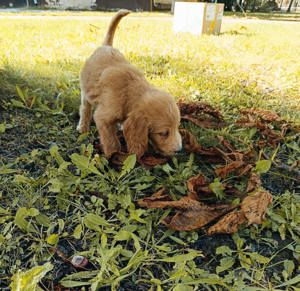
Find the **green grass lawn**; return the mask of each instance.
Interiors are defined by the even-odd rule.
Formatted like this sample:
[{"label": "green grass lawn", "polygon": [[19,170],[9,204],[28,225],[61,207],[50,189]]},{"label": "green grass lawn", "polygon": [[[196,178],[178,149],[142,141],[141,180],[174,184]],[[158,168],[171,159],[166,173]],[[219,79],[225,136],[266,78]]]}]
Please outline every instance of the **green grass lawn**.
[{"label": "green grass lawn", "polygon": [[[75,129],[78,118],[79,94],[79,71],[84,61],[101,42],[109,20],[104,13],[85,13],[83,18],[61,17],[7,18],[2,14],[0,20],[0,289],[9,288],[13,274],[15,283],[21,278],[24,284],[34,283],[33,277],[38,281],[43,277],[39,286],[47,290],[62,290],[60,286],[80,289],[85,286],[103,290],[209,290],[299,290],[300,223],[299,170],[292,173],[286,170],[300,160],[299,133],[290,134],[278,147],[261,149],[256,159],[272,157],[273,164],[270,170],[262,176],[263,186],[275,196],[263,225],[243,226],[237,234],[208,236],[203,231],[177,232],[166,228],[161,222],[170,211],[143,209],[136,204],[137,199],[153,193],[162,186],[167,187],[174,198],[178,199],[186,193],[186,180],[200,171],[211,175],[213,167],[193,155],[180,154],[168,164],[148,170],[140,166],[121,171],[110,167],[105,159],[95,154],[92,144],[97,136],[94,126],[89,135],[79,136]],[[220,109],[226,120],[226,127],[220,130],[200,129],[190,124],[183,124],[194,133],[200,143],[207,146],[217,143],[216,135],[222,135],[244,150],[256,144],[255,132],[234,127],[233,123],[239,118],[239,109],[252,107],[273,110],[293,124],[300,125],[300,22],[257,21],[225,17],[221,35],[196,37],[188,34],[172,34],[172,17],[163,15],[138,13],[123,19],[116,34],[115,44],[131,62],[144,71],[149,81],[173,94],[175,98],[190,101],[205,101]],[[69,260],[75,254],[88,258],[89,264],[83,269],[74,269]]]}]

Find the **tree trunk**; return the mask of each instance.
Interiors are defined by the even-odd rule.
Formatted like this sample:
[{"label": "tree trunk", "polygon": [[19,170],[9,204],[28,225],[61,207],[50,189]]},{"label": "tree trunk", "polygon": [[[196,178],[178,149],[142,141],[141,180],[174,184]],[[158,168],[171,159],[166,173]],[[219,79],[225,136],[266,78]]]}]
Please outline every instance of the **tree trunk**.
[{"label": "tree trunk", "polygon": [[294,1],[295,0],[290,0],[288,8],[286,12],[289,13],[290,13],[292,5]]}]

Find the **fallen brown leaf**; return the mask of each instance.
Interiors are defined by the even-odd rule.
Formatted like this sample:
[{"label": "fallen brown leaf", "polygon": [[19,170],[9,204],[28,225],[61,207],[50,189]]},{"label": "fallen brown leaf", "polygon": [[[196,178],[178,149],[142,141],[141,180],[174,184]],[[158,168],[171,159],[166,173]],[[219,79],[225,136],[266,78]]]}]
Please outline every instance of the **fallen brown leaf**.
[{"label": "fallen brown leaf", "polygon": [[235,123],[238,125],[244,127],[253,128],[257,128],[261,137],[261,138],[258,142],[258,147],[263,148],[268,144],[274,147],[278,145],[283,139],[288,129],[292,128],[292,125],[283,121],[280,116],[273,112],[267,110],[251,108],[249,109],[245,109],[239,110],[243,116]]},{"label": "fallen brown leaf", "polygon": [[201,150],[201,146],[198,143],[196,139],[188,130],[184,129],[180,129],[179,131],[182,138],[182,142],[184,149],[188,152],[197,153]]},{"label": "fallen brown leaf", "polygon": [[181,115],[200,114],[207,114],[215,118],[220,121],[223,121],[223,117],[220,111],[214,108],[210,105],[206,103],[202,102],[195,102],[189,103],[183,102],[179,102],[177,103],[180,110]]},{"label": "fallen brown leaf", "polygon": [[[147,168],[151,168],[157,165],[161,165],[166,163],[168,160],[167,158],[163,157],[157,157],[150,154],[146,154],[139,159],[139,163],[145,167]],[[119,153],[114,153],[110,159],[110,161],[113,165],[117,166],[121,166],[125,163],[124,162],[129,155],[129,153],[123,152],[117,152]]]},{"label": "fallen brown leaf", "polygon": [[230,173],[235,171],[241,168],[244,164],[244,162],[242,161],[234,161],[222,167],[215,169],[215,172],[218,177],[223,178],[227,177]]},{"label": "fallen brown leaf", "polygon": [[194,198],[194,196],[189,197],[187,196],[182,197],[181,199],[176,201],[170,200],[171,199],[168,195],[164,195],[159,191],[153,195],[149,197],[146,197],[138,201],[139,206],[141,206],[149,208],[165,208],[169,207],[179,209],[187,209],[191,207],[192,203],[191,201],[195,201],[197,202]]},{"label": "fallen brown leaf", "polygon": [[159,192],[159,194],[155,193],[154,196],[148,197],[138,201],[138,205],[149,208],[164,208],[169,207],[177,209],[176,214],[172,217],[168,217],[163,223],[172,229],[182,231],[186,231],[195,229],[200,228],[205,225],[209,223],[213,220],[221,216],[234,208],[231,204],[219,205],[211,205],[209,206],[203,203],[196,200],[196,196],[191,193],[190,195],[182,197],[180,200],[176,201],[168,200],[170,201],[164,201],[161,199],[169,198],[162,194],[164,192]]},{"label": "fallen brown leaf", "polygon": [[242,196],[242,192],[233,186],[232,186],[228,184],[224,184],[225,192],[227,194],[233,196],[231,195],[238,196]]},{"label": "fallen brown leaf", "polygon": [[[214,199],[215,198],[215,194],[214,193],[209,186],[209,182],[207,178],[203,175],[202,174],[198,174],[198,175],[191,177],[187,182],[187,187],[190,194],[193,193],[197,194],[196,199],[197,201],[199,196],[200,199],[202,195],[207,197],[206,198],[211,195]],[[231,195],[240,196],[243,194],[238,189],[228,184],[223,184],[223,185],[225,189],[225,193]]]},{"label": "fallen brown leaf", "polygon": [[223,125],[224,124],[219,121],[212,120],[207,118],[202,118],[191,115],[182,115],[181,118],[181,120],[189,121],[200,127],[207,128],[211,128],[215,129],[220,128],[223,126]]},{"label": "fallen brown leaf", "polygon": [[234,145],[233,145],[222,136],[218,136],[218,138],[221,143],[225,149],[225,151],[218,148],[218,150],[222,153],[224,160],[225,160],[230,163],[230,162],[237,161],[248,161],[252,159],[253,157],[253,153],[251,150],[246,152],[242,152],[235,149]]},{"label": "fallen brown leaf", "polygon": [[246,189],[246,193],[248,193],[254,191],[254,190],[259,188],[261,185],[262,184],[261,181],[260,177],[255,173],[252,172],[250,175],[249,179],[248,180],[247,188]]},{"label": "fallen brown leaf", "polygon": [[207,179],[204,175],[200,174],[197,174],[199,175],[190,178],[187,182],[187,187],[189,191],[189,192],[194,193],[198,193],[203,187],[208,185],[208,183]]},{"label": "fallen brown leaf", "polygon": [[168,160],[167,158],[163,157],[158,157],[151,155],[144,155],[139,161],[141,165],[145,166],[146,167],[153,167],[157,165],[161,165],[165,164]]},{"label": "fallen brown leaf", "polygon": [[[152,196],[148,197],[144,197],[144,198],[139,200],[138,202],[139,206],[143,207],[150,208],[152,207],[153,203],[164,201],[169,201],[171,200],[170,196],[166,193],[166,189],[165,188],[161,188],[161,189],[154,193]],[[156,208],[155,206],[154,208]]]},{"label": "fallen brown leaf", "polygon": [[170,228],[175,230],[182,231],[188,231],[200,228],[233,209],[232,205],[219,205],[209,206],[205,204],[195,200],[188,197],[184,197],[178,201],[184,205],[182,206],[177,204],[175,208],[178,208],[177,213],[172,217],[168,217],[164,220],[164,224]]},{"label": "fallen brown leaf", "polygon": [[221,143],[229,152],[235,152],[236,150],[234,146],[222,136],[218,136],[218,138]]},{"label": "fallen brown leaf", "polygon": [[238,170],[238,176],[243,176],[250,172],[252,169],[253,168],[253,164],[247,164],[246,166]]},{"label": "fallen brown leaf", "polygon": [[260,224],[263,222],[268,205],[271,204],[272,200],[272,196],[268,191],[264,190],[257,190],[257,192],[253,195],[248,196],[242,201],[241,205],[241,209],[244,213],[248,221],[248,225],[253,224],[253,223]]},{"label": "fallen brown leaf", "polygon": [[184,149],[188,152],[198,154],[204,157],[205,157],[205,162],[212,163],[217,163],[225,161],[223,160],[222,155],[218,149],[213,147],[207,148],[202,148],[198,143],[196,139],[190,132],[185,129],[180,129],[180,133],[182,137],[182,141]]},{"label": "fallen brown leaf", "polygon": [[244,223],[246,220],[246,218],[243,212],[235,210],[229,213],[228,213],[221,218],[217,223],[213,225],[208,229],[207,234],[210,235],[218,233],[227,233],[229,234],[237,232],[240,225]]},{"label": "fallen brown leaf", "polygon": [[269,127],[265,124],[259,121],[256,121],[250,122],[248,119],[242,118],[240,119],[235,123],[238,125],[242,127],[249,128],[256,128],[262,130],[264,130],[268,128]]},{"label": "fallen brown leaf", "polygon": [[265,121],[270,121],[268,122],[277,121],[281,121],[281,119],[279,115],[277,113],[267,110],[255,108],[250,108],[246,109],[242,109],[239,111],[243,114],[250,114],[260,118]]},{"label": "fallen brown leaf", "polygon": [[[188,195],[183,197],[179,200],[173,201],[163,188],[156,192],[150,197],[146,197],[138,201],[138,204],[143,207],[152,208],[172,208],[176,209],[176,215],[167,217],[163,222],[167,227],[180,231],[187,231],[197,229],[203,227],[217,218],[222,217],[218,222],[209,228],[207,233],[210,235],[217,233],[232,233],[236,232],[241,224],[247,221],[249,225],[254,223],[261,224],[264,218],[268,206],[272,201],[272,196],[268,191],[262,190],[258,190],[254,195],[248,196],[244,199],[240,205],[241,210],[235,211],[231,211],[238,207],[231,204],[213,205],[208,205],[198,201],[197,187],[205,188],[206,178],[201,174],[191,178],[188,182],[188,189],[192,192]],[[257,183],[257,177],[253,176],[254,177]]]}]

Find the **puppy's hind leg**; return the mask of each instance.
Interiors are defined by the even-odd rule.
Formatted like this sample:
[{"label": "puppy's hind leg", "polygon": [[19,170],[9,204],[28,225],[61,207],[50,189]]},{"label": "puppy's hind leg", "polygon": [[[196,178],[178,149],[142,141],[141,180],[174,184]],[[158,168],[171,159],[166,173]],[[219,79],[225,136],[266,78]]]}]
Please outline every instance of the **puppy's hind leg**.
[{"label": "puppy's hind leg", "polygon": [[83,133],[88,132],[89,128],[92,118],[92,106],[88,101],[85,96],[85,94],[83,90],[81,92],[81,103],[79,112],[80,116],[80,118],[79,122],[77,126],[77,130],[81,133]]}]

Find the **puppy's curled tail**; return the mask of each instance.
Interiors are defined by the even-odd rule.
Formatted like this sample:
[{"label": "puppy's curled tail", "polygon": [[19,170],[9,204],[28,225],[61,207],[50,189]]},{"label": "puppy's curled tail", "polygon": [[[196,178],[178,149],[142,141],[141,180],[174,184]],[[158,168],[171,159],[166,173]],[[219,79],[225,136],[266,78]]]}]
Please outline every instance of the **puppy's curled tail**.
[{"label": "puppy's curled tail", "polygon": [[113,40],[116,29],[119,23],[122,18],[130,13],[130,11],[125,9],[120,9],[113,17],[110,23],[107,33],[103,42],[103,45],[112,46],[113,44]]}]

